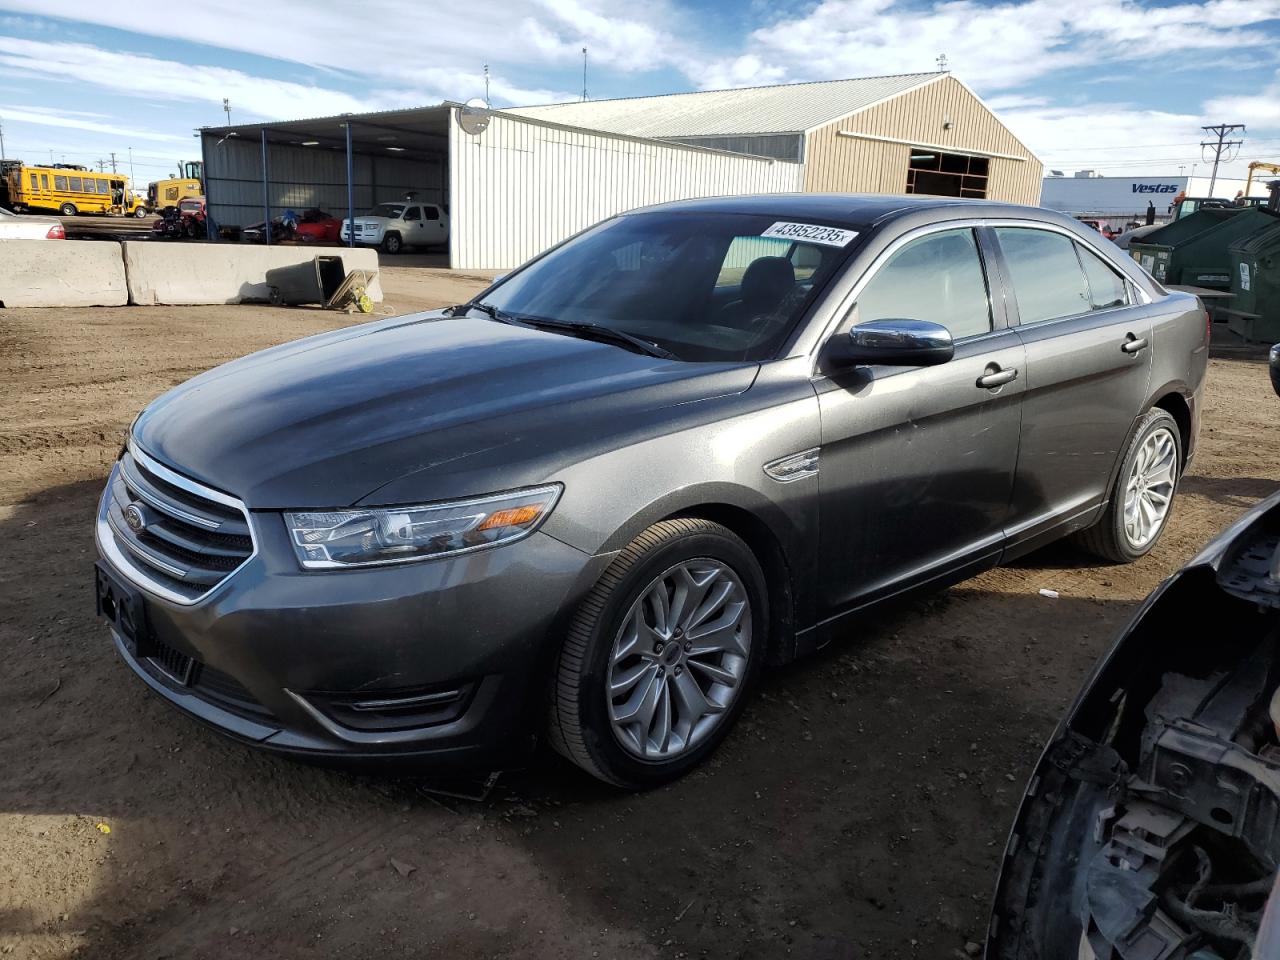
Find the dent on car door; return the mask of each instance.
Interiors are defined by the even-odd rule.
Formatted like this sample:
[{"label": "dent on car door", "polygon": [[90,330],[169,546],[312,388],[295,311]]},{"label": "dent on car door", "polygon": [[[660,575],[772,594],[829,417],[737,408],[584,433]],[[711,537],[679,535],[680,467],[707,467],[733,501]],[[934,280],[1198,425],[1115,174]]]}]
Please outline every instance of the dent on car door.
[{"label": "dent on car door", "polygon": [[1104,499],[1114,467],[1148,395],[1152,336],[1151,308],[1134,302],[1130,285],[1103,258],[1064,233],[1022,226],[1000,226],[993,229],[1016,308],[1019,335],[1026,346],[1026,395],[1023,402],[1022,431],[1009,530],[1011,541],[1032,545],[1065,532],[1062,525],[1081,526]]},{"label": "dent on car door", "polygon": [[982,251],[973,228],[953,228],[921,235],[890,251],[876,266],[838,330],[842,333],[858,324],[889,318],[933,321],[947,327],[954,340],[954,358],[937,366],[913,367],[878,365],[826,370],[814,380],[821,413],[820,546],[826,611],[830,615],[918,583],[995,562],[1007,514],[1017,454],[1024,350],[1016,333],[1005,328],[1002,305],[991,301]]}]

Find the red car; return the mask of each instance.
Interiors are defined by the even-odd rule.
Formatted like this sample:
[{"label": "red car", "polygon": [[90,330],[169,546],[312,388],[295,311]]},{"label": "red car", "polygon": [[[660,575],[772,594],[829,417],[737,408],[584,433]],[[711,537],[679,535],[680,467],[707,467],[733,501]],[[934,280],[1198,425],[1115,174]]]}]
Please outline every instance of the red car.
[{"label": "red car", "polygon": [[341,224],[341,220],[319,209],[312,209],[303,214],[296,226],[293,237],[300,242],[320,243],[334,245],[339,244],[339,232]]}]

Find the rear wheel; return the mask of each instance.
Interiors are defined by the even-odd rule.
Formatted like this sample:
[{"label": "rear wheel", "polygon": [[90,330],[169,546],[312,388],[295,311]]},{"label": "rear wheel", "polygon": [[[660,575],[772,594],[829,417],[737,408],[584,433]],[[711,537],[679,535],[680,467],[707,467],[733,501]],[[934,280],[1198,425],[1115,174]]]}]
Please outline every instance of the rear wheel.
[{"label": "rear wheel", "polygon": [[559,752],[599,779],[631,790],[652,787],[682,776],[706,758],[720,743],[736,719],[763,659],[768,625],[767,587],[759,564],[747,545],[727,528],[703,519],[666,520],[647,529],[620,554],[577,610],[559,657],[551,703],[550,740]]},{"label": "rear wheel", "polygon": [[1104,558],[1119,563],[1133,562],[1143,556],[1153,548],[1167,525],[1171,513],[1182,461],[1181,435],[1176,421],[1167,411],[1157,408],[1147,414],[1129,446],[1110,500],[1099,523],[1078,535],[1083,546]]},{"label": "rear wheel", "polygon": [[140,206],[135,209],[133,216],[139,219],[145,218],[148,214],[148,210],[144,207]]},{"label": "rear wheel", "polygon": [[61,205],[59,211],[62,216],[70,217],[78,215],[78,208],[72,203],[68,202]]},{"label": "rear wheel", "polygon": [[381,245],[384,252],[393,255],[400,253],[403,246],[400,235],[395,233],[390,233],[385,236]]}]

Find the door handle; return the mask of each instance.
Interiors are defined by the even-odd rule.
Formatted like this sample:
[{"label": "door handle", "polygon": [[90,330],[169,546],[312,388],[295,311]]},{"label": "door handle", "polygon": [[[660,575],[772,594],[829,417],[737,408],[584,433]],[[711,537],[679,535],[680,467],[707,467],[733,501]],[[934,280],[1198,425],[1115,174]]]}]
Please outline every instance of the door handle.
[{"label": "door handle", "polygon": [[1121,346],[1121,350],[1127,354],[1133,355],[1137,354],[1148,346],[1148,340],[1145,338],[1138,338],[1130,332],[1125,341]]},{"label": "door handle", "polygon": [[1018,372],[1017,368],[1000,368],[995,364],[989,364],[985,374],[977,379],[976,385],[980,388],[991,389],[997,388],[1011,382],[1017,378]]}]

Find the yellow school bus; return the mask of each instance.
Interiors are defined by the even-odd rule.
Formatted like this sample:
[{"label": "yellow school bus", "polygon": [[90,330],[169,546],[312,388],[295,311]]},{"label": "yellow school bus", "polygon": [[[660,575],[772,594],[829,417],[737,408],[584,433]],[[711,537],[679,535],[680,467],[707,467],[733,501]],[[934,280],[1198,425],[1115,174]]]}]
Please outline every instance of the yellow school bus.
[{"label": "yellow school bus", "polygon": [[102,173],[66,166],[58,167],[24,166],[10,170],[8,180],[9,200],[15,210],[49,210],[68,216],[87,213],[145,216],[147,211],[141,200],[130,192],[127,177],[114,173]]}]

